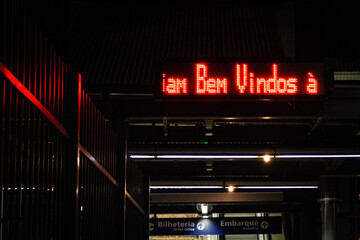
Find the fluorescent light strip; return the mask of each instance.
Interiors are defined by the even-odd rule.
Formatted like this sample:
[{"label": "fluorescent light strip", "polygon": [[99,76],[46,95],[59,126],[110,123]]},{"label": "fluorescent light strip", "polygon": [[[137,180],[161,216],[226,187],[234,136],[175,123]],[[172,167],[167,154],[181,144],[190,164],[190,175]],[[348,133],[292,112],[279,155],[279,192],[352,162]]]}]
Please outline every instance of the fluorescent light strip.
[{"label": "fluorescent light strip", "polygon": [[220,186],[150,186],[150,189],[221,189],[224,187]]},{"label": "fluorescent light strip", "polygon": [[[240,186],[235,188],[242,189],[316,189],[319,187],[314,185],[310,185],[308,186]],[[222,186],[150,186],[150,189],[220,189],[225,188]]]},{"label": "fluorescent light strip", "polygon": [[135,159],[230,159],[228,158],[237,159],[256,159],[261,157],[257,155],[130,155],[130,158]]},{"label": "fluorescent light strip", "polygon": [[277,155],[276,158],[360,158],[360,154],[349,155],[345,154],[332,154],[326,155],[326,154],[324,155]]},{"label": "fluorescent light strip", "polygon": [[317,186],[240,186],[236,188],[243,189],[316,189],[319,187]]},{"label": "fluorescent light strip", "polygon": [[[263,159],[264,156],[254,155],[130,155],[130,158],[135,159]],[[360,158],[360,154],[324,154],[322,155],[280,155],[272,156],[272,158],[282,158],[280,159],[289,158]]]},{"label": "fluorescent light strip", "polygon": [[170,159],[174,158],[181,159],[223,159],[227,158],[240,159],[244,159],[253,158],[251,159],[259,158],[259,156],[255,155],[158,155],[157,158],[166,159]]},{"label": "fluorescent light strip", "polygon": [[130,158],[137,159],[153,159],[156,157],[153,155],[130,155]]}]

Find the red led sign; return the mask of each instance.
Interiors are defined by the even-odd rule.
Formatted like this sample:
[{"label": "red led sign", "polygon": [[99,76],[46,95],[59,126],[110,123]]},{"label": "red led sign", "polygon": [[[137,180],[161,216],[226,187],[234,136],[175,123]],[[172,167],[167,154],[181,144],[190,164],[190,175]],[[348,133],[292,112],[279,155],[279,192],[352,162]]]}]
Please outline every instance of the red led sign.
[{"label": "red led sign", "polygon": [[162,80],[162,94],[171,96],[218,95],[240,96],[244,95],[248,96],[252,95],[256,96],[267,95],[283,95],[287,96],[298,95],[321,95],[325,94],[323,63],[318,63],[219,63],[168,63],[163,65]]}]

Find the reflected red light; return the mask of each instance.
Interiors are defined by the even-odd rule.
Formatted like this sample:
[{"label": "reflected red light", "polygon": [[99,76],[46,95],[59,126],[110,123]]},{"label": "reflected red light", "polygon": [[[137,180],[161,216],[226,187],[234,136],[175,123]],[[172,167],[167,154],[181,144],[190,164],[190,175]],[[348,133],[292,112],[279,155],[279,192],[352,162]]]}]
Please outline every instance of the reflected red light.
[{"label": "reflected red light", "polygon": [[[19,91],[46,117],[62,134],[68,138],[70,138],[70,134],[69,133],[62,125],[50,112],[26,87],[7,69],[0,61],[0,72],[2,72],[7,79],[13,84],[15,88]],[[12,93],[11,91],[10,94]]]}]

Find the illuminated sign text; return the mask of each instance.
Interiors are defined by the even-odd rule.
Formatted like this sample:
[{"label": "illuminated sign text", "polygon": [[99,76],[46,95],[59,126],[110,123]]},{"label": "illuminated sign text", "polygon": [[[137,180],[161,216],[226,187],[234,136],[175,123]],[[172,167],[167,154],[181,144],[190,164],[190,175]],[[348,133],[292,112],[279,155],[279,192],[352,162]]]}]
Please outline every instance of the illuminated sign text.
[{"label": "illuminated sign text", "polygon": [[321,95],[325,94],[323,65],[319,63],[274,63],[270,64],[266,63],[173,63],[164,65],[162,76],[162,95],[194,95],[276,95]]}]

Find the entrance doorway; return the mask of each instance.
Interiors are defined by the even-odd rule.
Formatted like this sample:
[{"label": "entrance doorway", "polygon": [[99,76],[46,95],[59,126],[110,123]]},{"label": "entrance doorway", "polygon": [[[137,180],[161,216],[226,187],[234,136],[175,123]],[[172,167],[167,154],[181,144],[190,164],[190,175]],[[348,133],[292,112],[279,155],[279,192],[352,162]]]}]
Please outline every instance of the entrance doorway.
[{"label": "entrance doorway", "polygon": [[[285,238],[281,223],[279,230],[277,228],[278,233],[274,234],[264,234],[266,233],[258,234],[247,234],[242,232],[243,228],[248,229],[255,229],[259,228],[260,229],[265,230],[269,228],[268,221],[261,221],[262,225],[254,227],[244,225],[249,224],[254,224],[250,221],[257,218],[262,219],[266,216],[270,219],[281,219],[281,213],[273,213],[269,214],[263,213],[233,213],[219,214],[215,213],[211,214],[206,218],[201,214],[184,214],[162,214],[150,215],[150,240],[176,239],[185,240],[191,239],[192,240],[223,240],[227,239],[231,240],[235,239],[240,240],[284,240]],[[165,235],[165,230],[163,235],[156,235],[161,232],[153,234],[152,232],[156,226],[153,226],[152,221],[153,219],[157,219],[154,222],[158,223],[160,221],[167,221],[170,219],[175,222],[179,219],[185,223],[188,222],[187,219],[191,220],[195,218],[200,222],[204,219],[210,219],[215,221],[222,219],[218,222],[221,222],[220,226],[224,227],[225,224],[231,224],[235,225],[235,218],[239,226],[241,222],[245,227],[235,226],[231,227],[234,232],[230,234],[230,233],[216,233],[217,229],[209,229],[215,232],[211,234],[201,234],[197,235],[193,234],[189,235],[189,232],[181,233],[176,234],[178,235]],[[188,232],[192,230],[191,228],[188,228]],[[238,232],[235,232],[237,228]]]},{"label": "entrance doorway", "polygon": [[[150,239],[207,239],[214,240],[237,239],[267,239],[271,240],[286,239],[300,239],[306,233],[302,229],[306,228],[315,235],[320,235],[320,230],[321,222],[317,200],[319,189],[315,182],[304,182],[300,185],[275,186],[275,182],[267,182],[268,186],[255,185],[255,182],[248,182],[248,187],[232,184],[235,189],[231,189],[217,185],[215,181],[207,181],[208,185],[195,185],[194,181],[177,181],[177,185],[169,180],[173,185],[164,186],[164,182],[152,180],[150,184]],[[188,231],[176,233],[177,225],[172,225],[179,217],[182,222],[188,222],[188,218],[192,220],[211,219],[219,223],[221,230],[216,229],[211,234],[199,235]],[[156,225],[159,221],[166,222],[170,221],[167,227],[155,230],[153,235],[151,230],[157,227]],[[274,229],[268,225],[261,227],[264,217],[269,223],[280,224]],[[259,219],[259,223],[254,228],[246,223],[253,222]],[[228,223],[230,227],[229,229],[222,229]],[[237,184],[245,184],[238,181]],[[165,235],[156,235],[161,233]]]},{"label": "entrance doorway", "polygon": [[[245,103],[226,102],[227,108],[222,110],[223,102],[211,102],[217,115],[210,109],[214,116],[205,118],[204,102],[191,102],[191,110],[187,109],[188,102],[173,102],[165,103],[168,111],[180,117],[132,117],[127,119],[128,135],[128,161],[136,165],[140,172],[149,178],[149,219],[156,218],[162,214],[199,214],[198,204],[212,204],[211,218],[225,218],[235,214],[249,214],[253,216],[260,213],[270,217],[274,214],[281,218],[281,233],[277,237],[273,234],[249,234],[260,239],[271,239],[282,238],[287,240],[314,239],[321,239],[324,213],[336,213],[336,208],[323,208],[333,201],[335,207],[337,199],[336,194],[352,195],[351,185],[356,188],[357,177],[338,176],[329,174],[339,171],[343,171],[359,156],[350,154],[351,149],[328,148],[330,142],[338,142],[336,127],[328,125],[321,128],[309,131],[309,126],[314,119],[300,116],[292,117],[279,112],[280,108],[270,117],[243,116],[230,118],[218,115],[222,113],[234,114],[232,110],[241,107],[251,113],[250,105],[265,107],[266,103]],[[220,239],[244,239],[248,234],[230,234],[216,235]],[[284,102],[271,102],[270,106],[281,106]],[[334,220],[325,226],[330,229],[334,229]],[[326,136],[326,141],[318,141]],[[169,238],[177,235],[165,235]],[[195,113],[202,116],[194,116]]]}]

